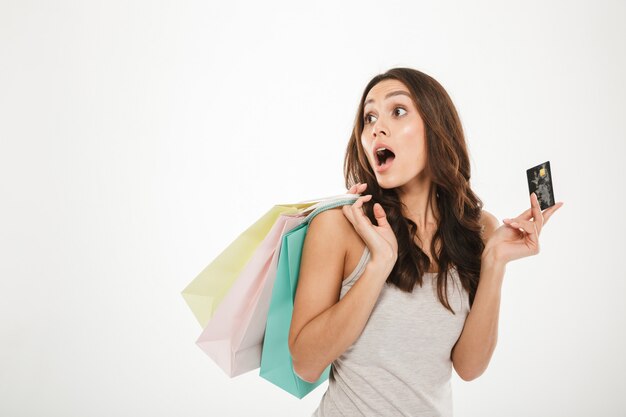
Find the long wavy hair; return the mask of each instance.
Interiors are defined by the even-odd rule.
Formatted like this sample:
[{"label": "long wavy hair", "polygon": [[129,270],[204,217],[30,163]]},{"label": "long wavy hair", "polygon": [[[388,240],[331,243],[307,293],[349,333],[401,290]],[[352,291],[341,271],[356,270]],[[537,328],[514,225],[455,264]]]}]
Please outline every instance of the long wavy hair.
[{"label": "long wavy hair", "polygon": [[[482,230],[479,220],[483,203],[470,188],[470,163],[462,126],[454,104],[443,87],[431,76],[410,68],[393,68],[382,74],[377,75],[367,84],[361,98],[354,123],[354,127],[348,143],[344,163],[344,176],[347,189],[357,183],[367,183],[367,191],[373,198],[363,205],[365,213],[374,224],[373,204],[377,202],[382,205],[398,242],[398,259],[387,281],[405,292],[412,292],[416,284],[422,285],[422,274],[430,268],[430,259],[415,242],[417,225],[402,214],[407,211],[395,189],[383,189],[378,185],[375,174],[361,145],[361,137],[364,126],[363,108],[368,92],[379,82],[389,79],[398,80],[406,86],[424,123],[428,154],[426,168],[430,173],[432,181],[428,196],[430,200],[434,191],[439,215],[437,229],[431,241],[430,253],[438,266],[437,281],[437,291],[440,302],[449,310],[454,313],[448,301],[448,269],[455,266],[463,287],[469,293],[469,306],[473,304],[480,276],[481,258],[484,246],[481,236]],[[441,254],[436,251],[436,246],[441,247]]]}]

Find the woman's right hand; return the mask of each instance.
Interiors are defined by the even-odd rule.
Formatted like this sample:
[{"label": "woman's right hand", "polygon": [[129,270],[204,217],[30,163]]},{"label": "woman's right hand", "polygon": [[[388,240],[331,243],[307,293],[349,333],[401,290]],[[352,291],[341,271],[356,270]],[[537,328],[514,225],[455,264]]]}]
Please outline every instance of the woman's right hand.
[{"label": "woman's right hand", "polygon": [[[365,214],[362,207],[364,203],[372,198],[370,194],[358,198],[354,204],[341,206],[343,213],[366,244],[371,254],[371,262],[381,265],[390,272],[395,264],[398,256],[398,244],[394,233],[387,219],[385,211],[379,203],[375,203],[373,209],[377,224],[378,225],[374,225]],[[350,188],[349,193],[359,194],[365,190],[368,184],[356,184]]]}]

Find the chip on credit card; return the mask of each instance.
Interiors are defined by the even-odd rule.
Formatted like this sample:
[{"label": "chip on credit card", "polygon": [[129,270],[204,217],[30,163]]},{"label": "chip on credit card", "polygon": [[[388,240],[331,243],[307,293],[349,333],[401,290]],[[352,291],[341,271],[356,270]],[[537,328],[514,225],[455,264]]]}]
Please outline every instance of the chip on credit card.
[{"label": "chip on credit card", "polygon": [[526,171],[529,190],[529,195],[535,192],[542,211],[556,204],[555,203],[552,176],[550,166],[550,162],[547,161],[531,168]]}]

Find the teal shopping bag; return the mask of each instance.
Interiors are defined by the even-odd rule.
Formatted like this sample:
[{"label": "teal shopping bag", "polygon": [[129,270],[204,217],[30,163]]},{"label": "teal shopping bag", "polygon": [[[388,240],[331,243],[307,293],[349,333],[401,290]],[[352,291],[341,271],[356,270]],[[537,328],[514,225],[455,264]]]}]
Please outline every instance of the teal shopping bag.
[{"label": "teal shopping bag", "polygon": [[261,357],[260,376],[269,381],[298,398],[302,398],[329,378],[330,366],[325,370],[316,382],[310,383],[299,378],[294,372],[288,344],[288,338],[293,310],[293,306],[298,280],[302,250],[309,223],[314,216],[326,210],[345,205],[352,204],[358,199],[353,197],[339,198],[323,203],[306,217],[301,224],[287,233],[283,236],[278,260],[277,273],[272,293]]}]

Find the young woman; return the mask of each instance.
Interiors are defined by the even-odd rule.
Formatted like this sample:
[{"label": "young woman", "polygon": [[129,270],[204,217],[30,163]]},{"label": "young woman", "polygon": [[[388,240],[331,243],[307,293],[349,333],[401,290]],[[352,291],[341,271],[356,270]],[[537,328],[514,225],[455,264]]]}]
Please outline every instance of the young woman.
[{"label": "young woman", "polygon": [[305,381],[316,381],[327,366],[332,364],[328,388],[313,416],[452,416],[451,379],[452,366],[463,380],[472,381],[485,371],[496,345],[501,287],[507,262],[539,253],[539,234],[551,215],[561,206],[562,201],[542,213],[535,195],[530,196],[530,208],[501,226],[493,215],[482,209],[482,202],[470,188],[470,164],[464,135],[456,109],[443,87],[430,76],[410,68],[395,68],[373,78],[366,87],[361,99],[345,159],[345,179],[351,193],[369,192],[351,205],[323,212],[311,222],[305,242],[289,338],[294,370]]}]

